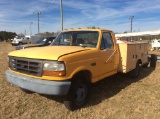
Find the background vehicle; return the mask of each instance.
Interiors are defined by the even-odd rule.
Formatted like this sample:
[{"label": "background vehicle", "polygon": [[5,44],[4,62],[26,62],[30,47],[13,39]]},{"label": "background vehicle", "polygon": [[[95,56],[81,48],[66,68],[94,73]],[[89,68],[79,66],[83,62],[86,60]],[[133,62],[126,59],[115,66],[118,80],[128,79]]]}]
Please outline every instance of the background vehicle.
[{"label": "background vehicle", "polygon": [[[139,74],[140,66],[145,66],[149,63],[148,58],[148,43],[138,43],[134,42],[117,44],[114,33],[112,31],[98,28],[80,28],[76,29],[72,29],[63,31],[59,34],[51,45],[46,47],[36,48],[28,48],[28,49],[10,52],[8,56],[9,62],[9,70],[6,71],[6,75],[7,81],[19,87],[26,92],[34,92],[42,94],[51,95],[65,95],[66,97],[64,101],[65,106],[70,110],[74,110],[82,107],[86,103],[88,96],[90,88],[90,84],[97,82],[118,72],[125,73],[129,73],[130,76],[136,78]],[[156,62],[155,58],[153,61],[151,62]]]},{"label": "background vehicle", "polygon": [[16,50],[29,48],[34,47],[40,47],[47,46],[51,44],[55,38],[56,37],[49,37],[45,38],[39,37],[38,39],[34,40],[35,41],[31,43],[33,44],[28,44],[16,46]]},{"label": "background vehicle", "polygon": [[14,45],[19,45],[26,44],[30,42],[30,36],[20,37],[22,36],[17,36],[12,40],[11,44]]}]

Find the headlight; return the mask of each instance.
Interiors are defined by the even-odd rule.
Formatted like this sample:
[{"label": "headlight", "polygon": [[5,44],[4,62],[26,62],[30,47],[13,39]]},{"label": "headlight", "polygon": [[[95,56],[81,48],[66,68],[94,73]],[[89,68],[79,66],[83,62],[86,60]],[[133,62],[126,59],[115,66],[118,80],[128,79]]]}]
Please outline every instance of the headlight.
[{"label": "headlight", "polygon": [[43,75],[50,76],[64,76],[65,74],[65,66],[63,62],[53,61],[45,61],[43,67]]}]

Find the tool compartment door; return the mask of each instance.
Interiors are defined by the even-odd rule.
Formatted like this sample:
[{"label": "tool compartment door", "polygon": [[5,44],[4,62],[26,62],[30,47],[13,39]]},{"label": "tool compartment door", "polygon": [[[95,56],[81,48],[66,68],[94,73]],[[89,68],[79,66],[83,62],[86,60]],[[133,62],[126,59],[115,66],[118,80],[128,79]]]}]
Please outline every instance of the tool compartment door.
[{"label": "tool compartment door", "polygon": [[148,44],[144,43],[120,43],[122,44],[118,44],[120,53],[120,63],[119,67],[118,72],[126,73],[132,70],[136,67],[136,64],[139,59],[142,61],[142,64],[146,63],[148,58],[147,59]]}]

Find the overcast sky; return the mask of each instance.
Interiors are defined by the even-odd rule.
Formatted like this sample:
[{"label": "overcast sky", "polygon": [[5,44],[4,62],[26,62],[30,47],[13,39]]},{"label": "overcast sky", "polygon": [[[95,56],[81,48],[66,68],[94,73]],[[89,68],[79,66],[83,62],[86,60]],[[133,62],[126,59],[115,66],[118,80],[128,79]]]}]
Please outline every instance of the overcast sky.
[{"label": "overcast sky", "polygon": [[[130,25],[131,21],[128,17],[134,16],[133,21],[133,26],[132,31],[160,30],[160,0],[63,0],[63,18],[64,28],[90,27],[99,27],[111,30],[115,32],[122,33],[126,31],[130,32]],[[0,31],[7,31],[16,32],[17,34],[27,32],[25,33],[30,34],[30,22],[33,22],[32,26],[32,34],[36,34],[38,31],[38,27],[37,14],[33,14],[33,12],[41,12],[40,17],[40,32],[55,32],[61,30],[60,17],[60,0],[0,0]]]}]

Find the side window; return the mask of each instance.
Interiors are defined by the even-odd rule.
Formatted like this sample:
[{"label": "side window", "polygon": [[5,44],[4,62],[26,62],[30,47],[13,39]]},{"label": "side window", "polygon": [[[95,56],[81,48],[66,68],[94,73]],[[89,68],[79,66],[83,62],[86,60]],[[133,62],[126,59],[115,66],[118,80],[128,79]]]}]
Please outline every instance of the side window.
[{"label": "side window", "polygon": [[101,47],[100,45],[101,50],[106,49],[104,39],[102,37]]},{"label": "side window", "polygon": [[106,32],[104,32],[102,36],[101,49],[109,49],[113,48],[113,46],[112,37],[110,33]]},{"label": "side window", "polygon": [[69,44],[71,35],[72,34],[68,33],[64,34],[66,33],[63,34],[58,37],[57,38],[56,42],[54,42],[55,46],[57,44],[63,45],[65,45]]}]

